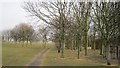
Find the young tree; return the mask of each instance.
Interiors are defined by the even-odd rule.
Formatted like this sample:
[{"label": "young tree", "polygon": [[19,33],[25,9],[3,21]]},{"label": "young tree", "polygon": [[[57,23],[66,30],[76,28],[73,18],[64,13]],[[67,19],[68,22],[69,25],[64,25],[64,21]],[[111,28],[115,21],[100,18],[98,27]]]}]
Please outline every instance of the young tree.
[{"label": "young tree", "polygon": [[45,48],[48,38],[47,37],[49,33],[49,29],[48,26],[44,27],[45,26],[40,26],[39,31],[40,34],[42,38],[42,40],[44,47]]}]

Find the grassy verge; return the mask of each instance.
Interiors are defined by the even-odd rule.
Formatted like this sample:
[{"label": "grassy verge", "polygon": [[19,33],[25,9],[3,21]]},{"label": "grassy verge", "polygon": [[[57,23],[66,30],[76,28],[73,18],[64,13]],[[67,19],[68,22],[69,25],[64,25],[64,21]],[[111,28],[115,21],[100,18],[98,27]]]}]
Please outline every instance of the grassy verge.
[{"label": "grassy verge", "polygon": [[64,58],[60,58],[60,54],[57,53],[57,49],[53,47],[52,47],[48,53],[47,53],[43,63],[41,64],[44,66],[105,66],[106,64],[106,63],[105,59],[101,58],[103,57],[99,55],[99,51],[98,50],[94,51],[92,50],[88,50],[89,52],[88,56],[84,56],[84,52],[83,50],[80,54],[80,59],[77,59],[77,51],[75,50],[76,51],[69,50],[65,50],[64,56],[66,57]]},{"label": "grassy verge", "polygon": [[12,43],[2,43],[2,66],[23,66],[30,62],[34,57],[36,55],[44,49],[45,48],[41,45],[43,44],[38,43],[40,44],[33,43],[32,45],[27,45],[27,48],[25,43],[23,48],[21,45],[24,43],[16,43],[18,44]]}]

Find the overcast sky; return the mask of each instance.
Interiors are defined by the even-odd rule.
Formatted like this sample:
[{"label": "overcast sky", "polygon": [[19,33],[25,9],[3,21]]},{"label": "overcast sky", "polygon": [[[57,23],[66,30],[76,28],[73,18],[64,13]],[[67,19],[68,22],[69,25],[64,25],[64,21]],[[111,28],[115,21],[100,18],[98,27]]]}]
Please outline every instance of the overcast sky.
[{"label": "overcast sky", "polygon": [[[0,0],[0,32],[1,30],[10,29],[14,27],[14,26],[19,24],[20,23],[27,22],[25,23],[31,22],[30,16],[29,18],[27,12],[26,13],[22,7],[21,7],[24,1],[27,1],[25,0]],[[53,0],[39,0],[42,1],[55,1]]]},{"label": "overcast sky", "polygon": [[29,21],[28,15],[27,14],[21,6],[23,4],[23,0],[0,0],[0,31],[3,30],[12,28],[16,25],[20,23],[27,22]]}]

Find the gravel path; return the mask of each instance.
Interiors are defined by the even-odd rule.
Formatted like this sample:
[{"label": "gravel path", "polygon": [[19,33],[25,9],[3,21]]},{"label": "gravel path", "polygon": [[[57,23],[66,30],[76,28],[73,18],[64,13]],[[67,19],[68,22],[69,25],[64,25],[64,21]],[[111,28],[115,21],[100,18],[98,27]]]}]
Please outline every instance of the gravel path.
[{"label": "gravel path", "polygon": [[[41,66],[41,62],[43,61],[45,53],[50,49],[48,48],[45,49],[36,56],[32,61],[32,62],[27,65],[28,67],[28,68],[32,68],[32,66]],[[29,67],[29,66],[30,66],[31,67]]]}]

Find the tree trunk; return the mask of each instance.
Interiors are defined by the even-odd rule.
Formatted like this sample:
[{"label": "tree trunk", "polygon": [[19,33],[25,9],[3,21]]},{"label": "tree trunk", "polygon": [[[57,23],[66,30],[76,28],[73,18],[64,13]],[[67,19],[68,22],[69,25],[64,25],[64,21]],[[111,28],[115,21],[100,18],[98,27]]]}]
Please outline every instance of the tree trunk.
[{"label": "tree trunk", "polygon": [[103,54],[103,58],[106,58],[106,47],[104,45]]},{"label": "tree trunk", "polygon": [[101,42],[100,54],[101,55],[103,55],[103,51],[104,47],[103,48],[103,43]]},{"label": "tree trunk", "polygon": [[110,46],[108,44],[106,48],[107,50],[107,65],[111,65],[111,59],[110,50]]},{"label": "tree trunk", "polygon": [[78,49],[78,58],[79,60],[80,50],[80,43],[79,45],[80,41],[78,39],[77,43]]},{"label": "tree trunk", "polygon": [[63,32],[62,35],[61,39],[62,38],[61,42],[62,40],[61,51],[61,58],[64,58],[64,48],[65,44],[64,35],[64,27],[62,31]]},{"label": "tree trunk", "polygon": [[116,48],[116,54],[118,60],[118,45]]},{"label": "tree trunk", "polygon": [[80,52],[80,48],[78,44],[78,60],[79,58]]},{"label": "tree trunk", "polygon": [[58,49],[58,53],[62,52],[60,51],[61,49],[61,40],[59,40]]},{"label": "tree trunk", "polygon": [[94,52],[96,48],[95,41],[94,39],[94,45],[93,43],[94,47],[93,45]]},{"label": "tree trunk", "polygon": [[86,41],[85,48],[85,56],[87,56],[88,48],[87,50],[88,44],[88,36],[86,34],[85,41]]},{"label": "tree trunk", "polygon": [[73,49],[74,43],[73,45],[74,42],[72,38],[71,50],[73,50]]},{"label": "tree trunk", "polygon": [[66,44],[62,43],[61,50],[61,58],[64,58],[64,45]]},{"label": "tree trunk", "polygon": [[94,27],[94,39],[93,46],[94,52],[96,48],[95,41],[95,25]]}]

